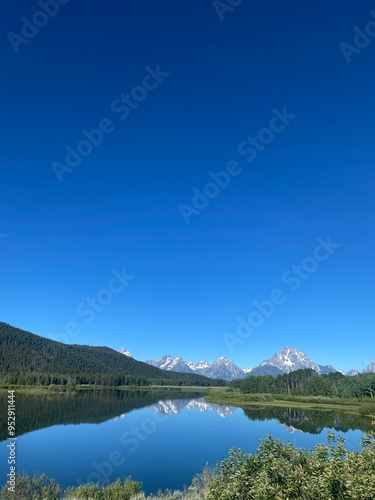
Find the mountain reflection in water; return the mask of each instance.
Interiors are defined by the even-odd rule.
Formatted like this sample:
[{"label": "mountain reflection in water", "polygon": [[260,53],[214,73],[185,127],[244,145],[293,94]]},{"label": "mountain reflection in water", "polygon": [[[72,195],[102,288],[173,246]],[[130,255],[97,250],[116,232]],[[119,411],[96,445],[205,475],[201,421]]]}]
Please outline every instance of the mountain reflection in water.
[{"label": "mountain reflection in water", "polygon": [[[185,393],[178,392],[111,390],[85,390],[70,393],[54,394],[46,394],[16,393],[17,423],[16,432],[17,436],[40,429],[58,425],[89,423],[100,423],[112,419],[119,420],[135,409],[149,408],[160,414],[166,415],[177,414],[185,411],[196,410],[203,412],[213,411],[221,417],[228,417],[236,411],[243,411],[247,418],[252,421],[261,421],[274,420],[281,424],[291,433],[304,432],[311,434],[318,434],[325,428],[330,428],[344,432],[358,429],[362,431],[371,431],[371,419],[363,416],[355,415],[336,410],[321,410],[303,409],[291,407],[276,407],[268,406],[243,409],[205,402],[203,395],[198,392]],[[5,419],[0,420],[0,441],[6,440],[7,432]],[[7,403],[7,391],[0,391],[0,407],[5,411]]]}]

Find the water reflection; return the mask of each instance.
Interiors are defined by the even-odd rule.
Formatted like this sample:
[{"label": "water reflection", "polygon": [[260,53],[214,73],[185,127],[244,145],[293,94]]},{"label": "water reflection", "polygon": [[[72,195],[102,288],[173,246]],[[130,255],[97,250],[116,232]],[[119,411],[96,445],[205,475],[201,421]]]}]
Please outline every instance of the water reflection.
[{"label": "water reflection", "polygon": [[220,416],[224,418],[234,413],[236,409],[235,407],[227,406],[222,406],[217,404],[211,403],[207,403],[203,397],[191,400],[182,399],[172,400],[163,400],[149,407],[153,409],[157,412],[164,415],[174,414],[178,414],[185,410],[198,410],[201,412],[214,411]]},{"label": "water reflection", "polygon": [[371,418],[366,417],[343,412],[339,410],[321,410],[305,409],[289,407],[274,407],[266,406],[264,407],[256,407],[244,410],[245,415],[252,421],[259,420],[257,421],[275,420],[285,427],[290,433],[303,432],[311,434],[320,434],[326,428],[330,428],[342,432],[346,432],[349,430],[357,430],[368,431],[372,430]]},{"label": "water reflection", "polygon": [[[16,411],[17,415],[16,434],[18,436],[40,429],[58,425],[93,423],[99,424],[113,418],[120,417],[134,410],[150,406],[158,403],[167,396],[171,401],[182,398],[181,392],[138,391],[116,390],[84,390],[57,394],[36,394],[16,392]],[[7,391],[0,391],[0,404],[1,414],[5,414],[7,406]],[[8,436],[5,419],[0,419],[0,442],[6,440]],[[183,394],[188,400],[203,396],[198,392],[187,392]]]},{"label": "water reflection", "polygon": [[[357,430],[367,431],[371,430],[371,419],[363,416],[355,415],[337,410],[317,410],[288,407],[275,407],[267,406],[241,410],[234,407],[208,403],[204,399],[202,393],[193,392],[189,393],[115,390],[87,390],[63,394],[44,394],[38,395],[27,393],[16,393],[17,423],[16,432],[17,436],[40,429],[58,425],[93,423],[99,424],[111,419],[118,421],[135,409],[148,408],[162,415],[176,415],[189,410],[197,410],[201,412],[214,412],[224,418],[230,416],[236,411],[243,412],[250,421],[261,421],[274,420],[284,427],[291,433],[303,432],[311,434],[320,434],[324,428],[331,428],[343,432],[350,430]],[[0,391],[0,407],[2,412],[6,412],[7,398],[7,391]],[[7,432],[5,419],[0,420],[0,441],[6,440]]]},{"label": "water reflection", "polygon": [[[56,479],[64,488],[89,481],[97,481],[100,471],[107,470],[104,480],[130,476],[142,482],[145,490],[149,493],[165,488],[180,489],[191,482],[191,478],[203,469],[206,463],[213,465],[227,456],[230,448],[241,448],[247,453],[254,453],[260,440],[268,434],[283,440],[288,439],[298,447],[308,449],[326,440],[326,431],[319,434],[322,429],[330,427],[344,432],[349,449],[359,449],[360,431],[371,429],[371,419],[336,411],[308,410],[290,407],[252,407],[246,410],[229,406],[222,406],[205,402],[202,393],[98,390],[87,390],[74,393],[33,395],[29,393],[16,393],[18,449],[17,466],[20,473],[25,470],[30,474],[45,474]],[[6,419],[0,419],[0,463],[6,463],[8,451],[6,447]],[[0,393],[0,413],[6,415],[7,391]],[[5,476],[0,474],[0,485],[5,482]],[[111,462],[113,456],[118,458]]]},{"label": "water reflection", "polygon": [[[223,406],[216,404],[205,402],[204,397],[193,399],[181,399],[171,400],[173,399],[160,400],[156,403],[147,407],[164,416],[165,415],[178,414],[186,410],[197,410],[201,412],[214,411],[220,416],[224,418],[234,413],[236,409],[235,407],[227,406]],[[125,417],[125,413],[115,417],[114,420],[117,421]]]}]

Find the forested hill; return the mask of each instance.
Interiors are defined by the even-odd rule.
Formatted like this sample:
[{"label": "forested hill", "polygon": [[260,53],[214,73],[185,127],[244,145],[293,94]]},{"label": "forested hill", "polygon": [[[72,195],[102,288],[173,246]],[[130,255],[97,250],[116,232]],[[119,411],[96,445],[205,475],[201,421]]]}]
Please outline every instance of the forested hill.
[{"label": "forested hill", "polygon": [[216,381],[200,375],[171,372],[166,371],[136,360],[115,351],[107,347],[97,347],[82,345],[73,345],[65,344],[48,339],[14,327],[0,321],[0,383],[23,384],[38,384],[47,385],[52,384],[74,385],[78,384],[125,385],[147,385],[151,383],[186,385],[216,385]]}]

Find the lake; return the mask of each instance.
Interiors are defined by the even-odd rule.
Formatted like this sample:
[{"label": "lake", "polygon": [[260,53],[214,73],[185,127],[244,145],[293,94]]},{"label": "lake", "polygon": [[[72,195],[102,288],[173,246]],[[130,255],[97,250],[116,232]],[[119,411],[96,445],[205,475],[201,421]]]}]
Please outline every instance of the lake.
[{"label": "lake", "polygon": [[[335,411],[300,410],[295,408],[263,407],[245,409],[206,403],[201,393],[135,391],[87,390],[72,394],[61,394],[35,395],[16,392],[17,429],[17,472],[44,473],[56,479],[63,487],[76,486],[83,482],[109,480],[129,476],[143,483],[143,489],[148,493],[156,492],[160,488],[182,489],[184,485],[189,485],[194,474],[201,472],[206,464],[213,465],[227,456],[231,447],[241,448],[246,452],[254,452],[260,439],[269,434],[283,440],[288,440],[298,447],[309,448],[320,442],[325,442],[328,429],[336,430],[345,435],[347,447],[351,450],[360,450],[359,441],[364,432],[371,428],[371,419]],[[8,451],[6,437],[6,392],[0,391],[1,420],[0,429],[0,486],[6,483]]]}]

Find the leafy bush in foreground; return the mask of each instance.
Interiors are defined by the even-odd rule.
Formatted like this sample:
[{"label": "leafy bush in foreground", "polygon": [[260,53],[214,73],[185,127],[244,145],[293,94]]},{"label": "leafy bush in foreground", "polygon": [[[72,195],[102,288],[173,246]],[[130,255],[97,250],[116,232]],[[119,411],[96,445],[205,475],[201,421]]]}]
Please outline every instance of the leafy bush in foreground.
[{"label": "leafy bush in foreground", "polygon": [[255,455],[246,455],[240,450],[231,450],[229,458],[221,463],[219,473],[213,480],[209,487],[209,499],[215,500],[252,499],[260,500],[277,499],[281,500],[290,499],[322,500],[337,499],[366,499],[370,500],[375,498],[375,433],[366,434],[362,440],[362,452],[349,452],[344,445],[344,440],[340,435],[337,439],[332,432],[328,434],[329,445],[318,444],[313,451],[299,450],[289,443],[283,443],[269,436],[261,442]]},{"label": "leafy bush in foreground", "polygon": [[33,500],[55,500],[61,498],[61,487],[57,484],[55,480],[50,478],[44,474],[37,476],[30,476],[25,473],[21,475],[16,475],[16,483],[15,492],[9,491],[6,484],[0,492],[0,500],[22,500],[26,499]]},{"label": "leafy bush in foreground", "polygon": [[65,492],[64,499],[69,500],[76,500],[80,499],[85,500],[110,500],[114,499],[129,500],[133,499],[135,494],[141,490],[142,483],[134,481],[129,477],[122,482],[119,478],[116,481],[105,486],[101,486],[92,483],[88,484],[83,484],[77,487],[68,488]]}]

